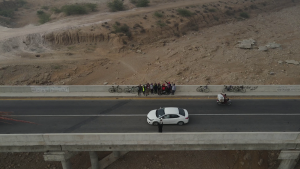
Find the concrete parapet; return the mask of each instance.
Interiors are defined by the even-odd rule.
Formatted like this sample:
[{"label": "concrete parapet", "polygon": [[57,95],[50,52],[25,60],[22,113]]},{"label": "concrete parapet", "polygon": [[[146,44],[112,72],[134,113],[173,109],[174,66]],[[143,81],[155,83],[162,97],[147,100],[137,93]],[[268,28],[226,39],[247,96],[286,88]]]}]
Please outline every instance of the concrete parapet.
[{"label": "concrete parapet", "polygon": [[[34,146],[45,146],[51,150],[53,146],[59,146],[61,150],[59,151],[124,151],[167,150],[271,150],[294,149],[299,149],[300,137],[300,132],[244,132],[217,132],[213,133],[165,133],[161,134],[157,133],[105,133],[67,134],[32,134],[28,135],[16,134],[4,134],[0,135],[0,152],[19,152],[24,147],[32,146],[33,151],[44,151],[47,149],[38,149]],[[32,139],[28,139],[28,137],[32,137]],[[34,140],[35,137],[38,140]]]},{"label": "concrete parapet", "polygon": [[278,158],[278,159],[282,160],[278,168],[279,169],[292,169],[296,166],[297,162],[299,159],[300,150],[282,150]]},{"label": "concrete parapet", "polygon": [[[75,92],[108,92],[108,89],[112,86],[108,85],[75,85],[65,86],[67,85],[59,86],[54,85],[52,86],[0,86],[0,93],[57,93],[64,92],[62,93]],[[246,85],[248,86],[243,86],[245,87],[247,92],[299,92],[300,94],[300,85]],[[196,92],[197,87],[201,86],[199,85],[177,85],[176,92]],[[210,92],[221,92],[223,88],[223,85],[209,85]],[[119,86],[123,89],[128,87],[127,86],[131,87],[136,85],[121,85]]]},{"label": "concrete parapet", "polygon": [[282,150],[278,158],[279,159],[295,159],[299,158],[300,150],[296,151],[292,150]]}]

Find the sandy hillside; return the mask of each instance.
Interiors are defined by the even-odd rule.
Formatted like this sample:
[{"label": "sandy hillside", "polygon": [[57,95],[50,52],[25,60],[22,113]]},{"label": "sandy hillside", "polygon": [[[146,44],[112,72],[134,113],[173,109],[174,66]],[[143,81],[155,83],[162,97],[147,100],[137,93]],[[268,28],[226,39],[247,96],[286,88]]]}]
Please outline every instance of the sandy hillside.
[{"label": "sandy hillside", "polygon": [[[228,0],[224,1],[205,0],[201,1],[188,1],[162,2],[158,4],[151,0],[150,7],[136,8],[130,2],[126,2],[128,10],[119,12],[110,12],[104,5],[100,5],[98,11],[82,16],[63,16],[63,14],[47,23],[40,25],[36,22],[36,16],[29,17],[31,13],[24,8],[17,12],[23,12],[28,19],[25,27],[17,28],[0,28],[1,52],[0,84],[14,85],[31,84],[102,84],[106,82],[110,84],[133,84],[162,81],[166,80],[181,84],[299,84],[299,47],[299,24],[300,9],[298,1],[263,0],[249,1],[240,1]],[[121,33],[113,33],[113,26],[116,22],[128,25],[131,33],[131,38]],[[256,42],[251,49],[241,49],[237,47],[239,41],[253,38]],[[196,14],[189,18],[180,16],[177,11],[178,8],[184,8]],[[267,45],[272,42],[280,44],[279,48],[258,51],[258,47]],[[38,11],[45,3],[50,5],[49,1],[41,2],[36,5],[33,0],[27,4],[35,4],[31,8]],[[24,25],[25,20],[21,17],[14,22]],[[249,14],[249,20],[240,16],[243,12]],[[164,16],[159,18],[154,15],[155,11],[160,13]],[[61,5],[64,1],[57,1],[53,6]],[[292,60],[296,63],[287,64],[285,60]]]}]

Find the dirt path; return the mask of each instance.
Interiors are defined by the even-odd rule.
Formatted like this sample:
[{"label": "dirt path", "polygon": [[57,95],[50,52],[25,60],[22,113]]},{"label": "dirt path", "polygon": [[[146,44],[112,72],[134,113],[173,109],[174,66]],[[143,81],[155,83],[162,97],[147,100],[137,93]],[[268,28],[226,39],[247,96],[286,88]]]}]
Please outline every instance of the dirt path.
[{"label": "dirt path", "polygon": [[[218,2],[218,0],[190,0],[186,1],[181,1],[156,5],[145,8],[135,8],[131,10],[125,11],[115,12],[95,13],[87,15],[81,16],[70,16],[59,20],[59,21],[47,23],[39,26],[29,25],[22,28],[7,29],[7,28],[0,27],[0,41],[11,38],[15,37],[22,36],[29,34],[35,34],[39,33],[43,34],[49,32],[57,30],[77,28],[78,27],[89,26],[93,24],[100,24],[104,22],[108,22],[113,19],[121,17],[127,17],[131,15],[138,15],[144,13],[161,10],[185,6],[200,4],[212,2]],[[227,2],[231,0],[226,0],[223,2]]]}]

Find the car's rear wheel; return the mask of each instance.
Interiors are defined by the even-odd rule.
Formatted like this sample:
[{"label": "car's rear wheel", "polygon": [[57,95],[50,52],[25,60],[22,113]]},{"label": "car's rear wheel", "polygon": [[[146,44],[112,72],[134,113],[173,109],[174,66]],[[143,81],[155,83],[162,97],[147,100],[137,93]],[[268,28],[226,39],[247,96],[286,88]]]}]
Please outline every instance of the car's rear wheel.
[{"label": "car's rear wheel", "polygon": [[181,122],[176,123],[181,126],[184,125],[184,122],[180,121]]},{"label": "car's rear wheel", "polygon": [[157,126],[158,124],[158,122],[153,122],[152,125]]}]

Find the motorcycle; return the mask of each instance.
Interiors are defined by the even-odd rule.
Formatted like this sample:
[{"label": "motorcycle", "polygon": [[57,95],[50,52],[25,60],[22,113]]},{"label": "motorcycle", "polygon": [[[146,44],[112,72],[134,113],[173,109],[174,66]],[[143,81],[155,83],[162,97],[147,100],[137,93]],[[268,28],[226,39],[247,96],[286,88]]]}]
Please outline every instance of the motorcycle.
[{"label": "motorcycle", "polygon": [[230,99],[229,99],[225,102],[226,101],[222,102],[219,102],[221,101],[217,100],[217,104],[220,105],[231,105],[232,103]]}]

